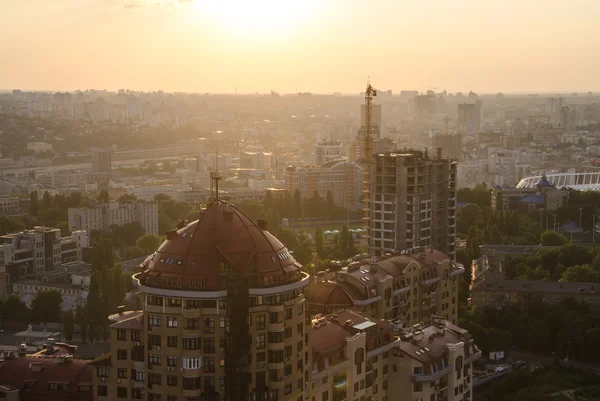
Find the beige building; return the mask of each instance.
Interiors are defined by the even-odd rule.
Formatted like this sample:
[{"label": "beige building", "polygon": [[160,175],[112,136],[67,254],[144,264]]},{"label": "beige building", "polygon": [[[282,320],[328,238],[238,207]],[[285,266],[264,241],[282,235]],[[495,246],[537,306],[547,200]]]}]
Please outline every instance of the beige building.
[{"label": "beige building", "polygon": [[95,362],[94,390],[95,400],[111,400],[124,397],[151,401],[200,400],[234,400],[299,401],[308,398],[311,358],[310,346],[311,322],[306,313],[303,289],[308,283],[309,277],[281,243],[266,230],[266,222],[256,224],[240,211],[224,201],[214,201],[199,220],[169,234],[155,254],[142,263],[142,272],[134,275],[143,303],[143,311],[125,312],[111,316],[111,353]]},{"label": "beige building", "polygon": [[403,152],[380,154],[376,155],[371,169],[369,221],[369,253],[377,255],[419,247],[432,247],[454,257],[455,253],[456,223],[456,186],[457,162],[445,159],[429,157],[426,151],[411,150]]},{"label": "beige building", "polygon": [[0,215],[12,215],[17,214],[21,211],[20,204],[18,196],[0,195]]},{"label": "beige building", "polygon": [[393,319],[405,325],[412,325],[429,319],[434,314],[456,324],[458,317],[458,280],[465,271],[464,267],[452,260],[452,258],[436,250],[421,248],[393,257],[377,259],[367,259],[353,263],[333,276],[314,281],[305,291],[309,312],[314,313],[331,313],[347,309],[351,309],[376,319]]},{"label": "beige building", "polygon": [[363,169],[355,162],[341,161],[332,161],[325,163],[323,167],[305,166],[295,166],[289,167],[284,170],[285,189],[289,191],[292,197],[296,190],[299,190],[302,196],[307,198],[312,196],[315,191],[319,193],[321,197],[326,198],[328,192],[332,191],[334,202],[338,206],[354,208],[360,208],[361,204]]},{"label": "beige building", "polygon": [[493,210],[506,211],[511,210],[525,212],[538,210],[542,209],[547,210],[555,210],[560,207],[568,205],[569,197],[569,191],[566,189],[558,189],[553,183],[549,182],[544,174],[539,182],[536,184],[536,188],[504,188],[498,185],[492,189],[491,196],[491,206]]},{"label": "beige building", "polygon": [[112,225],[122,226],[122,225],[136,221],[142,226],[147,234],[158,234],[158,202],[141,202],[112,202],[94,205],[89,207],[68,208],[68,222],[70,230],[84,230],[91,232],[96,230],[103,231],[108,231]]}]

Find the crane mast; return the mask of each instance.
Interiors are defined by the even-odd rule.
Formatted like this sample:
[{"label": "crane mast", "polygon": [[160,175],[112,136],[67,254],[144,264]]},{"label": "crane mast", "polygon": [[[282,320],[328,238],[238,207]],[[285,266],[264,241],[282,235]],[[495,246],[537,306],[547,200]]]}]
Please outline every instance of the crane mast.
[{"label": "crane mast", "polygon": [[372,107],[373,97],[376,96],[377,92],[368,81],[368,83],[365,94],[365,134],[363,139],[364,157],[364,172],[363,189],[365,208],[365,218],[367,233],[367,245],[370,249],[371,242],[370,233],[370,192],[371,168],[373,148],[372,127]]}]

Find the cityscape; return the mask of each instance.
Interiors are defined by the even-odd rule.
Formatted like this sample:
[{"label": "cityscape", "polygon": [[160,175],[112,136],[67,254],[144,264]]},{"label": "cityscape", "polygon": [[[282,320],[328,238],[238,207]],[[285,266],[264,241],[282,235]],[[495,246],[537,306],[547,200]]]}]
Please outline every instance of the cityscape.
[{"label": "cityscape", "polygon": [[[471,8],[452,0],[430,15],[425,5],[395,5],[389,0],[370,6],[328,1],[225,0],[213,6],[200,0],[110,0],[107,7],[64,0],[53,5],[9,0],[2,44],[8,54],[19,48],[4,39],[22,34],[24,59],[0,62],[0,148],[0,399],[11,401],[487,401],[600,401],[600,93],[580,54],[571,49],[571,61],[557,60],[551,80],[540,48],[563,52],[565,40],[552,41],[565,27],[544,36],[543,14],[513,1]],[[384,53],[386,35],[406,36],[410,17],[441,22],[453,18],[491,24],[479,37],[462,36],[465,55],[482,40],[498,40],[497,66],[493,68],[480,48],[481,71],[472,68],[475,61],[449,59],[447,70],[428,65],[427,56],[415,53],[397,73],[398,55]],[[15,22],[28,15],[57,45],[53,58]],[[422,28],[438,38],[414,37],[415,46],[445,55],[440,47],[465,29],[463,25],[447,36],[432,25]],[[516,67],[505,46],[519,48],[531,43],[531,66]],[[574,3],[570,39],[580,34],[589,17]],[[367,11],[377,17],[371,30],[360,24],[353,33],[344,25]],[[150,49],[136,39],[145,34],[154,39],[154,64],[138,65]],[[102,24],[115,28],[104,37],[123,39],[110,50],[96,38]],[[351,53],[365,57],[343,65],[348,40],[354,40]],[[47,70],[28,61],[33,53],[48,58]],[[523,17],[538,36],[514,40],[514,35],[527,33]],[[563,16],[551,1],[545,5],[548,18]],[[104,71],[89,63],[100,61],[88,48],[106,57]],[[514,14],[514,34],[499,26]],[[201,63],[196,52],[181,57],[192,44],[205,54]],[[112,63],[118,57],[131,76],[117,71]],[[304,61],[302,74],[287,46]],[[357,36],[372,32],[374,44]],[[405,14],[403,27],[392,18]],[[581,62],[580,75],[570,68]],[[172,69],[180,61],[180,76]]]}]

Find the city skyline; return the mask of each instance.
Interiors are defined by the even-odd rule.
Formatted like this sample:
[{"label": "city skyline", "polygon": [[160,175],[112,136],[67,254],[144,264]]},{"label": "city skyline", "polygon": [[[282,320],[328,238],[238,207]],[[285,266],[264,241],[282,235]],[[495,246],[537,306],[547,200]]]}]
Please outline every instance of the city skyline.
[{"label": "city skyline", "polygon": [[259,0],[251,3],[229,0],[216,5],[200,0],[167,0],[109,1],[101,4],[91,1],[63,0],[47,4],[38,0],[11,1],[4,6],[0,44],[11,57],[0,66],[0,88],[31,90],[71,90],[89,88],[116,90],[123,87],[146,91],[232,93],[277,92],[359,93],[368,76],[383,89],[474,91],[478,93],[579,92],[595,91],[594,71],[600,66],[600,59],[593,54],[598,45],[598,29],[593,23],[595,4],[582,0],[570,3],[568,23],[559,23],[565,10],[558,1],[540,2],[490,1],[476,5],[461,1],[403,2],[380,1],[374,4],[333,0],[277,3],[270,0]]}]

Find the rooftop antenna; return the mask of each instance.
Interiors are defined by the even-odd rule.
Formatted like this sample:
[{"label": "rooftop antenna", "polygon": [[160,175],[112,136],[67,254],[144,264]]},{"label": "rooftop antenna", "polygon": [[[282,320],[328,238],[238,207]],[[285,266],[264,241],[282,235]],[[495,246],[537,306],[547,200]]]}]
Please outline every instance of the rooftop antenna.
[{"label": "rooftop antenna", "polygon": [[212,185],[214,181],[215,190],[216,194],[215,192],[214,198],[209,201],[209,203],[211,203],[213,199],[217,201],[219,200],[219,182],[222,178],[222,176],[219,170],[218,169],[218,160],[219,156],[218,145],[216,149],[216,154],[215,171],[211,172],[210,176],[211,180],[211,196],[213,195],[212,192]]}]

